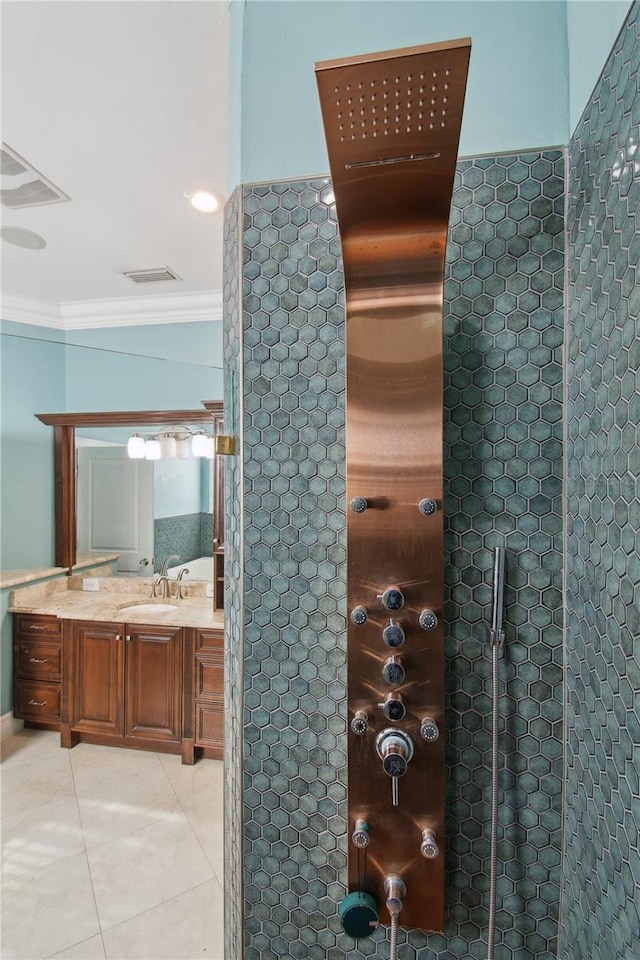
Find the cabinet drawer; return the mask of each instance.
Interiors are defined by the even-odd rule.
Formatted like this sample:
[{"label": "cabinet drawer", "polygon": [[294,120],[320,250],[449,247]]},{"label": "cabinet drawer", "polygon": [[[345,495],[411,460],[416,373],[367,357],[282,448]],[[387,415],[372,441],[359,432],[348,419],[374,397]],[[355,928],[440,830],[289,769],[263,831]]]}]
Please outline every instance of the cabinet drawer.
[{"label": "cabinet drawer", "polygon": [[16,717],[26,720],[45,721],[60,721],[61,683],[49,683],[41,681],[31,681],[17,680],[15,687],[15,700],[14,713]]},{"label": "cabinet drawer", "polygon": [[222,653],[224,644],[224,635],[222,630],[206,629],[196,629],[196,653],[213,653],[218,652]]},{"label": "cabinet drawer", "polygon": [[221,698],[223,694],[224,675],[223,660],[221,652],[219,656],[196,657],[196,672],[195,699]]},{"label": "cabinet drawer", "polygon": [[217,703],[196,703],[196,725],[195,742],[196,746],[206,747],[210,746],[217,747],[223,747],[223,703],[221,697]]},{"label": "cabinet drawer", "polygon": [[19,638],[16,644],[17,658],[17,676],[23,679],[60,680],[61,676],[61,644],[56,641],[48,641],[35,637],[31,639]]},{"label": "cabinet drawer", "polygon": [[15,632],[22,637],[26,637],[35,636],[50,639],[55,639],[60,640],[62,635],[62,620],[55,618],[35,615],[15,614]]}]

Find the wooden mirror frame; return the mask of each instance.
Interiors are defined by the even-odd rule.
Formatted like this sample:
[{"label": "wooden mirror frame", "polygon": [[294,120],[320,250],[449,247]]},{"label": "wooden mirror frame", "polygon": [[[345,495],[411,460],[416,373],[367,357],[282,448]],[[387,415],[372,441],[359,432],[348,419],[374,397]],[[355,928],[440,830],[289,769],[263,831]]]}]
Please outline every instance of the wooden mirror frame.
[{"label": "wooden mirror frame", "polygon": [[[190,423],[208,423],[213,425],[214,434],[224,433],[222,401],[202,401],[204,409],[188,410],[88,412],[81,413],[37,414],[37,419],[54,428],[55,541],[55,565],[71,571],[76,562],[77,521],[76,508],[75,434],[76,427],[83,426],[113,427],[160,426]],[[224,543],[224,510],[223,497],[218,495],[224,488],[224,464],[222,456],[215,456],[213,475],[214,508],[213,517],[213,536],[218,548]]]}]

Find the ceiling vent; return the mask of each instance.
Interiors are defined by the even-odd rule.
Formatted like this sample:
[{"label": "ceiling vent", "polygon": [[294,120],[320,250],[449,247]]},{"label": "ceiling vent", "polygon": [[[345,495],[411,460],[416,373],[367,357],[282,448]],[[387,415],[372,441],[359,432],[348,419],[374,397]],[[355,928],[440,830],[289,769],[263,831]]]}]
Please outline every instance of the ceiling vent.
[{"label": "ceiling vent", "polygon": [[162,282],[166,281],[183,280],[178,275],[169,268],[165,267],[152,268],[140,270],[124,271],[123,274],[133,282],[137,284],[141,284],[153,282]]},{"label": "ceiling vent", "polygon": [[15,151],[3,142],[0,149],[0,173],[2,184],[0,191],[0,201],[4,207],[14,209],[51,204],[70,200],[71,198],[46,178]]}]

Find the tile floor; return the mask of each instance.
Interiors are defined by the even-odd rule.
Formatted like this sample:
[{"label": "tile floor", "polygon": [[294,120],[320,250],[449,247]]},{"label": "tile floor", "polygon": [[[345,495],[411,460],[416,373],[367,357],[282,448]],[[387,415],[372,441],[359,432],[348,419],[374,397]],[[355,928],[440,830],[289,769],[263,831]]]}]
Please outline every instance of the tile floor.
[{"label": "tile floor", "polygon": [[57,732],[25,730],[3,742],[0,772],[2,865],[1,954],[3,960],[209,960],[223,960],[223,859],[222,830],[223,774],[221,762],[201,760],[194,766],[183,766],[177,756],[81,744],[70,750],[61,749]]}]

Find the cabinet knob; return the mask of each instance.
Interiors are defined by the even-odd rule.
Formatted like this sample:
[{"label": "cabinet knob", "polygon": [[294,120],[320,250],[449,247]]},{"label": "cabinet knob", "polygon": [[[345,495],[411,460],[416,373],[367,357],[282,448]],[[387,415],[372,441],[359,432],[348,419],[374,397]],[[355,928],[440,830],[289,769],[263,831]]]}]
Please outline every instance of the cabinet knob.
[{"label": "cabinet knob", "polygon": [[39,701],[32,699],[29,701],[29,705],[38,706],[38,707],[42,707],[46,705],[47,701]]},{"label": "cabinet knob", "polygon": [[49,662],[47,658],[41,659],[43,658],[30,657],[30,662],[33,663],[45,663]]}]

